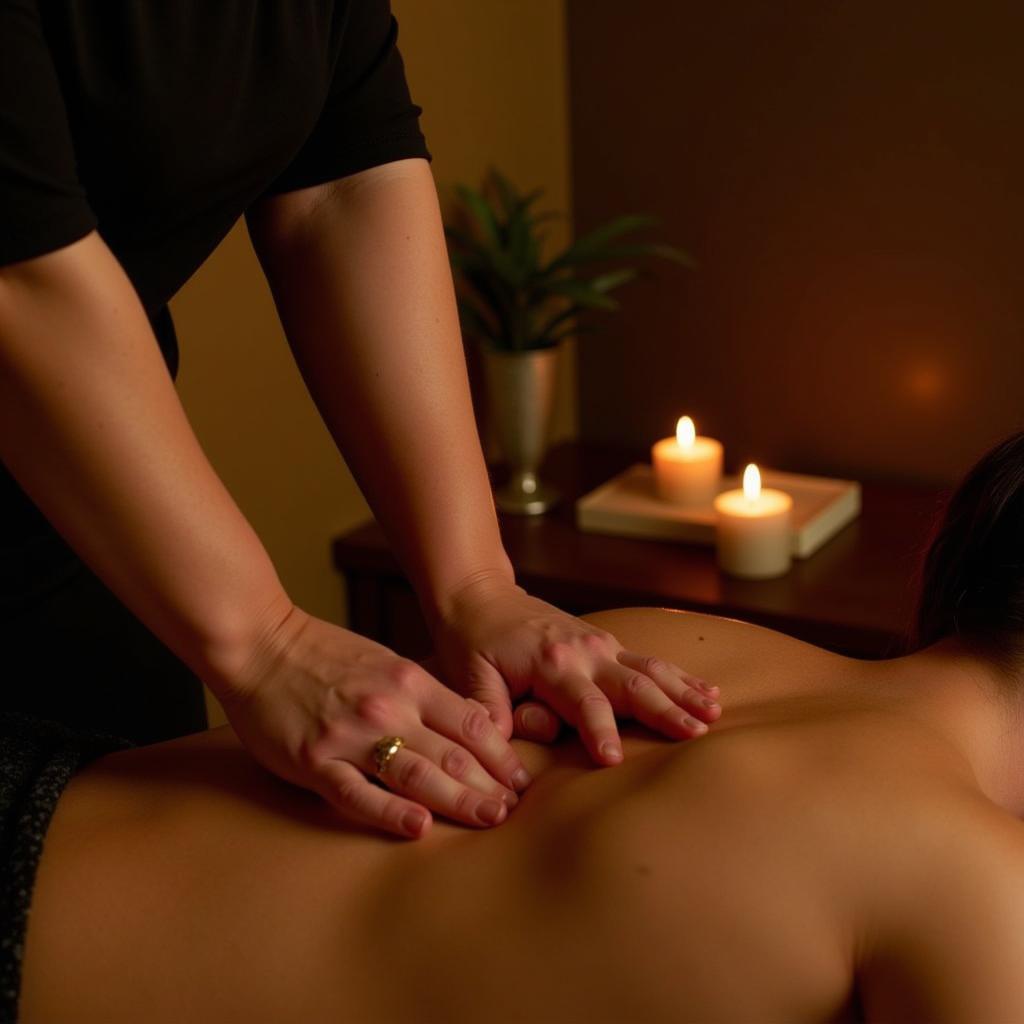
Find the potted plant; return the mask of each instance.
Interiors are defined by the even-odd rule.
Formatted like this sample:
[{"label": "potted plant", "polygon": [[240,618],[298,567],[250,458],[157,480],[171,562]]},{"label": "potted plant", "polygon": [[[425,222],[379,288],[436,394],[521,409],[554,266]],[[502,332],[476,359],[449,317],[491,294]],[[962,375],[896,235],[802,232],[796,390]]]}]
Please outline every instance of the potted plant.
[{"label": "potted plant", "polygon": [[481,345],[487,401],[501,450],[510,468],[509,480],[494,496],[502,511],[534,514],[548,510],[558,496],[537,479],[537,468],[545,452],[554,393],[557,348],[565,337],[595,330],[593,323],[580,323],[581,315],[621,308],[611,292],[645,273],[630,261],[655,255],[685,266],[693,266],[689,256],[680,249],[658,242],[629,240],[625,237],[657,223],[652,217],[638,215],[620,216],[583,235],[556,254],[545,256],[543,226],[563,214],[533,209],[544,192],[540,188],[522,195],[502,174],[492,168],[481,190],[458,184],[457,223],[446,226],[463,332]]}]

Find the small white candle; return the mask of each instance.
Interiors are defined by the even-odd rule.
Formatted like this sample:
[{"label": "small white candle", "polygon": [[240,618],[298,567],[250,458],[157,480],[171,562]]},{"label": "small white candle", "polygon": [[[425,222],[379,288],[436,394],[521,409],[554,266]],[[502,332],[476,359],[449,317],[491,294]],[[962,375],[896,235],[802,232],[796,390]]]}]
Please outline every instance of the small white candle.
[{"label": "small white candle", "polygon": [[693,420],[688,416],[682,416],[677,423],[676,436],[660,440],[653,445],[651,451],[657,493],[663,500],[680,504],[709,504],[718,492],[722,470],[722,446],[720,442],[708,437],[697,436]]},{"label": "small white candle", "polygon": [[793,498],[783,491],[761,488],[760,473],[756,465],[750,464],[745,469],[742,489],[726,491],[715,498],[717,555],[720,567],[729,574],[743,578],[762,579],[784,575],[790,568],[792,553],[791,511]]}]

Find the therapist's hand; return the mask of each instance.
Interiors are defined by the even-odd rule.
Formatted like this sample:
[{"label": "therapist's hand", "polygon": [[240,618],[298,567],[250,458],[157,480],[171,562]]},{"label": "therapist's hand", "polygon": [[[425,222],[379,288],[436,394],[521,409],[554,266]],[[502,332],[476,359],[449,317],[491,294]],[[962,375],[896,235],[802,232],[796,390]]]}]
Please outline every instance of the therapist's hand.
[{"label": "therapist's hand", "polygon": [[[366,638],[294,608],[218,693],[232,726],[249,752],[273,773],[322,795],[346,821],[415,839],[429,828],[432,810],[467,825],[483,827],[501,823],[529,780],[516,753],[479,703],[456,694],[419,665]],[[377,777],[373,746],[387,736],[400,736],[405,741],[376,786],[367,776]]]},{"label": "therapist's hand", "polygon": [[460,590],[432,626],[438,670],[448,684],[485,705],[504,737],[513,734],[512,701],[534,698],[517,710],[516,733],[536,739],[551,738],[558,728],[548,708],[577,729],[594,762],[605,765],[617,764],[623,757],[615,716],[633,719],[666,736],[682,740],[702,736],[722,712],[715,699],[717,688],[668,662],[624,649],[613,635],[530,595],[506,579],[481,579]]}]

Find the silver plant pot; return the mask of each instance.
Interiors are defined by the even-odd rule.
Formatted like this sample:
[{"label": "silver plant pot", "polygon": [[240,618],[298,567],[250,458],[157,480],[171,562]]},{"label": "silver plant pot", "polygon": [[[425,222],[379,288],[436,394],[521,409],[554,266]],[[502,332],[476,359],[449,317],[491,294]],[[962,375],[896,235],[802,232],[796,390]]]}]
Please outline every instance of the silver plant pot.
[{"label": "silver plant pot", "polygon": [[558,351],[556,347],[522,352],[501,352],[482,345],[487,406],[499,448],[509,470],[509,478],[494,494],[496,506],[503,512],[531,515],[543,513],[559,500],[559,494],[538,479],[538,468],[547,450],[555,390]]}]

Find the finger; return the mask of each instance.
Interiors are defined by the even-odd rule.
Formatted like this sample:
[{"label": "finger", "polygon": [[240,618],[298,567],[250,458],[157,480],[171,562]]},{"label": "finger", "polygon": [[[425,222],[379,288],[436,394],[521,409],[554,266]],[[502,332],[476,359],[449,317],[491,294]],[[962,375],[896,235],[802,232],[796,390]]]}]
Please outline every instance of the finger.
[{"label": "finger", "polygon": [[393,757],[384,772],[378,773],[378,777],[388,788],[453,820],[478,827],[497,825],[506,819],[508,809],[505,801],[497,797],[483,794],[459,782],[443,771],[432,761],[406,744]]},{"label": "finger", "polygon": [[605,692],[618,695],[617,708],[620,714],[627,714],[648,727],[667,736],[679,739],[686,739],[704,735],[707,731],[707,725],[691,715],[671,699],[651,676],[622,664],[607,668],[601,675],[600,682]]},{"label": "finger", "polygon": [[337,811],[342,818],[351,823],[380,829],[405,838],[418,838],[428,832],[432,821],[429,812],[421,805],[373,785],[358,768],[348,762],[337,760],[327,760],[317,767],[316,789]]},{"label": "finger", "polygon": [[707,681],[684,670],[674,663],[650,656],[643,655],[623,649],[618,652],[616,656],[620,662],[646,672],[643,666],[645,662],[653,661],[658,663],[664,670],[680,680],[687,686],[703,692],[710,696],[717,696],[720,692],[719,687]]},{"label": "finger", "polygon": [[481,765],[500,783],[517,792],[522,791],[532,780],[506,737],[500,733],[484,706],[478,701],[461,697],[446,688],[433,692],[421,709],[421,720],[425,726],[470,751]]},{"label": "finger", "polygon": [[507,740],[512,734],[513,719],[510,695],[507,684],[501,674],[489,664],[472,671],[468,685],[460,689],[467,697],[475,700],[483,705],[501,735]]},{"label": "finger", "polygon": [[554,683],[547,683],[544,687],[544,699],[563,719],[576,727],[584,744],[594,761],[601,764],[610,765],[619,763],[623,757],[621,744],[613,710],[608,699],[589,677],[581,673],[563,672]]},{"label": "finger", "polygon": [[519,800],[513,789],[504,786],[485,770],[471,753],[461,746],[425,727],[413,737],[407,737],[408,745],[425,756],[450,777],[485,796],[495,797],[504,801],[509,808],[514,807]]},{"label": "finger", "polygon": [[672,670],[678,674],[684,683],[688,686],[701,691],[709,696],[714,697],[720,695],[720,687],[692,674],[669,662],[667,663]]},{"label": "finger", "polygon": [[543,743],[551,743],[556,739],[561,729],[561,719],[549,708],[539,701],[526,701],[519,705],[514,711],[514,736]]},{"label": "finger", "polygon": [[689,675],[671,663],[652,656],[646,656],[627,651],[620,651],[617,657],[621,664],[651,678],[676,705],[687,710],[693,716],[707,723],[717,720],[721,714],[721,706],[710,694],[712,690],[717,694],[718,688],[706,684],[699,690],[694,687],[694,682],[704,682]]}]

